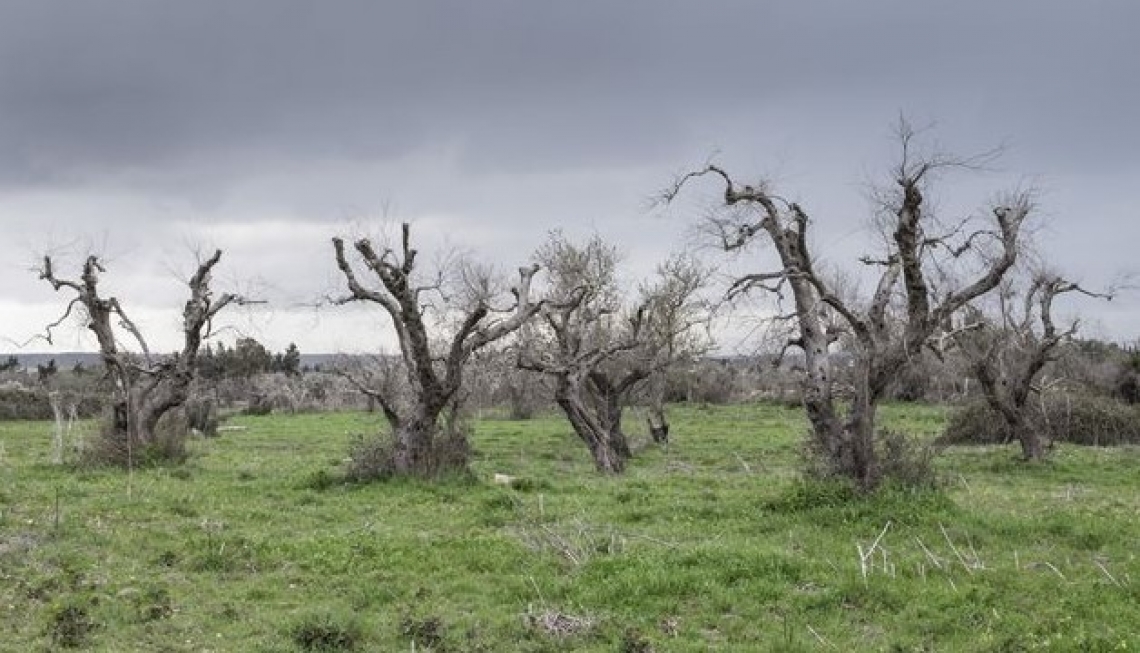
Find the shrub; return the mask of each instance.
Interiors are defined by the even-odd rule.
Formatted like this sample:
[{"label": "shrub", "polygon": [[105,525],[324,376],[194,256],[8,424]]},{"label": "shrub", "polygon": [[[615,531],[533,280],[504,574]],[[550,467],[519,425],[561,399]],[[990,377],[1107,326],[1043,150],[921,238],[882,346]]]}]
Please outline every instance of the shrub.
[{"label": "shrub", "polygon": [[19,386],[0,388],[0,419],[9,420],[45,420],[52,418],[52,411],[46,390],[40,390],[26,389]]},{"label": "shrub", "polygon": [[[54,417],[48,388],[41,387],[26,387],[18,383],[6,383],[0,386],[0,420],[48,420]],[[99,415],[103,408],[104,403],[102,394],[91,391],[80,391],[63,389],[62,393],[63,405],[68,406],[74,405],[76,417],[87,418]]]},{"label": "shrub", "polygon": [[250,399],[248,405],[244,410],[244,414],[254,416],[263,416],[271,414],[273,410],[273,401],[264,394],[256,393]]},{"label": "shrub", "polygon": [[[878,479],[884,485],[912,489],[931,489],[937,487],[938,481],[934,461],[939,449],[937,445],[897,432],[881,429],[875,435],[875,450],[878,456]],[[801,450],[801,470],[805,478],[813,482],[817,481],[846,483],[846,479],[834,471],[829,454],[821,449],[818,440],[813,436],[808,436]]]},{"label": "shrub", "polygon": [[217,435],[219,423],[215,402],[210,398],[202,396],[189,398],[183,407],[188,427],[208,437],[213,437]]},{"label": "shrub", "polygon": [[928,489],[938,486],[938,477],[934,467],[934,459],[937,454],[937,447],[904,434],[883,429],[878,433],[879,462],[882,479],[890,484],[900,487],[914,489]]},{"label": "shrub", "polygon": [[[393,439],[388,434],[370,437],[359,436],[350,449],[346,479],[352,482],[367,482],[392,478],[397,472]],[[455,426],[438,433],[418,475],[427,478],[436,478],[452,474],[466,474],[472,454],[465,427]]]},{"label": "shrub", "polygon": [[358,436],[350,447],[348,457],[349,461],[345,476],[350,481],[360,483],[386,479],[394,475],[396,470],[393,459],[393,444],[390,437],[381,435],[372,437]]},{"label": "shrub", "polygon": [[[1140,409],[1103,397],[1081,393],[1048,395],[1044,402],[1032,400],[1028,406],[1030,423],[1036,425],[1049,441],[1092,446],[1114,446],[1128,444],[1140,444]],[[945,444],[1002,444],[1014,439],[1003,419],[986,402],[976,401],[965,405],[953,412],[940,441]]]},{"label": "shrub", "polygon": [[186,418],[177,411],[170,411],[160,421],[155,431],[153,441],[141,447],[130,447],[125,433],[115,428],[115,420],[108,415],[97,435],[89,441],[82,453],[81,464],[87,466],[144,467],[168,464],[182,464],[188,457],[186,439],[188,432]]}]

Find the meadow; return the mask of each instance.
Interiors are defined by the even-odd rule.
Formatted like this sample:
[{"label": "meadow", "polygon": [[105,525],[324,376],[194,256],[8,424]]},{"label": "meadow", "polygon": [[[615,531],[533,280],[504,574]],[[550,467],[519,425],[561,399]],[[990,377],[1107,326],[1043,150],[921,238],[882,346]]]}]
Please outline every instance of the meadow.
[{"label": "meadow", "polygon": [[[1060,446],[1046,464],[1024,466],[1013,447],[954,447],[937,459],[942,485],[938,490],[887,489],[869,498],[852,497],[840,487],[804,482],[797,477],[799,440],[806,427],[799,409],[770,405],[672,407],[673,441],[667,448],[644,446],[623,478],[600,478],[565,422],[555,416],[526,421],[483,419],[474,422],[472,478],[345,485],[338,476],[352,439],[379,428],[376,415],[320,414],[233,418],[238,430],[191,442],[192,458],[183,466],[133,470],[79,470],[51,465],[50,423],[0,422],[0,650],[189,651],[606,651],[1117,651],[1140,650],[1140,449]],[[943,408],[888,405],[884,421],[895,429],[930,439],[943,428]],[[512,485],[493,484],[496,472],[514,477]]]}]

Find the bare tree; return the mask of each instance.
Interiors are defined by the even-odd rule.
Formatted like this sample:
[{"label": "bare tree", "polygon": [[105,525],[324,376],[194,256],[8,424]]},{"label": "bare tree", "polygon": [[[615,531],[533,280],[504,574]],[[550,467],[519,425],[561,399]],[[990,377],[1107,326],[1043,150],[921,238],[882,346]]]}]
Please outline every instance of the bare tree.
[{"label": "bare tree", "polygon": [[978,380],[988,404],[1001,417],[1011,436],[1019,441],[1024,459],[1037,462],[1045,456],[1047,443],[1042,424],[1034,423],[1029,404],[1030,397],[1043,391],[1040,382],[1045,366],[1054,359],[1059,346],[1076,333],[1078,322],[1074,321],[1064,330],[1057,329],[1052,313],[1054,301],[1063,294],[1077,293],[1092,297],[1111,299],[1113,295],[1089,291],[1052,273],[1037,272],[1022,292],[1008,281],[1002,284],[996,316],[990,317],[974,306],[966,307],[964,324],[953,332],[953,341],[967,362],[971,374]]},{"label": "bare tree", "polygon": [[[988,227],[966,220],[952,226],[941,226],[925,204],[926,187],[938,174],[950,168],[975,167],[980,161],[942,156],[923,156],[915,151],[915,131],[902,120],[898,132],[902,156],[891,172],[892,185],[880,195],[885,252],[863,258],[862,263],[881,270],[870,301],[858,302],[840,296],[836,285],[818,271],[808,245],[809,215],[800,205],[774,194],[766,184],[741,185],[715,164],[682,176],[665,192],[664,201],[672,201],[686,184],[703,177],[717,178],[724,186],[724,209],[709,220],[724,251],[740,251],[762,239],[774,248],[779,260],[771,270],[744,275],[734,280],[727,294],[731,297],[759,289],[781,296],[790,289],[794,306],[784,317],[795,329],[787,345],[803,351],[804,371],[802,398],[812,429],[812,446],[820,456],[828,474],[850,479],[866,491],[875,488],[882,479],[875,433],[876,408],[896,377],[954,315],[971,301],[995,289],[1016,260],[1022,224],[1032,210],[1028,196],[1021,194],[992,209]],[[854,371],[850,405],[841,414],[833,392],[835,378],[831,347],[843,335],[852,347]],[[955,265],[976,271],[971,282],[956,284],[946,270]]]},{"label": "bare tree", "polygon": [[[377,384],[357,383],[380,405],[391,428],[394,444],[391,462],[396,473],[427,476],[435,472],[434,451],[441,415],[460,398],[465,368],[473,353],[515,332],[540,310],[541,303],[530,300],[531,281],[539,266],[519,268],[519,284],[510,290],[513,298],[509,306],[495,307],[498,292],[490,272],[470,266],[462,269],[455,294],[445,294],[443,275],[424,281],[417,273],[417,251],[410,244],[410,225],[404,224],[399,248],[378,250],[367,238],[355,241],[354,251],[379,284],[370,286],[361,282],[348,258],[343,239],[332,239],[337,264],[346,281],[350,294],[334,301],[340,304],[362,301],[378,304],[384,309],[396,333],[399,346],[399,371],[407,385],[408,399],[402,402],[391,390],[395,385],[387,381]],[[432,316],[453,318],[450,333],[431,322]],[[391,379],[392,367],[386,367],[380,378]]]},{"label": "bare tree", "polygon": [[[190,296],[183,309],[183,344],[180,350],[169,356],[154,356],[142,333],[125,311],[117,298],[101,295],[98,276],[106,271],[96,255],[88,256],[78,279],[62,278],[56,275],[51,257],[45,256],[39,273],[57,292],[65,290],[74,293],[62,316],[47,327],[45,337],[50,344],[53,330],[62,324],[77,309],[83,312],[87,326],[95,335],[104,367],[113,387],[112,437],[124,448],[128,463],[135,450],[155,443],[156,427],[163,416],[186,402],[196,372],[198,352],[203,340],[209,336],[215,316],[228,305],[248,303],[245,298],[227,293],[215,298],[210,285],[212,272],[223,254],[217,249],[209,258],[201,262],[188,281]],[[128,336],[128,346],[121,342],[121,335]],[[137,351],[129,351],[126,346],[137,347]]]},{"label": "bare tree", "polygon": [[[632,452],[622,428],[622,414],[635,388],[682,358],[695,356],[705,342],[692,333],[702,320],[694,297],[708,275],[697,263],[679,257],[660,267],[657,282],[642,287],[636,302],[631,305],[624,300],[617,275],[619,257],[616,249],[595,236],[581,247],[570,242],[561,233],[554,233],[536,257],[548,272],[552,291],[538,321],[528,328],[520,346],[519,363],[521,368],[543,373],[554,381],[554,399],[589,449],[597,469],[604,473],[622,473]],[[667,428],[662,411],[660,428]]]}]

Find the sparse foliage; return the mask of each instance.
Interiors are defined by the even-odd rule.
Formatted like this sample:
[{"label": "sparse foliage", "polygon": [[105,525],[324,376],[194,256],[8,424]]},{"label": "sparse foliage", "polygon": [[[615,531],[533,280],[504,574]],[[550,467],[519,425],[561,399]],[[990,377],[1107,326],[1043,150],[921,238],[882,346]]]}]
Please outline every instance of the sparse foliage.
[{"label": "sparse foliage", "polygon": [[[443,273],[433,279],[424,279],[417,269],[417,250],[410,245],[410,225],[403,224],[399,248],[378,250],[369,239],[356,240],[352,248],[376,283],[370,286],[358,277],[342,238],[332,239],[336,261],[350,293],[336,300],[338,304],[363,301],[380,305],[396,333],[400,354],[382,373],[383,381],[377,384],[347,373],[359,388],[379,403],[392,431],[392,466],[397,474],[426,476],[436,472],[435,448],[443,414],[461,401],[464,371],[473,353],[514,333],[539,310],[541,303],[530,300],[531,281],[539,266],[519,268],[519,283],[510,291],[514,299],[504,306],[492,273],[474,266],[463,266],[453,287],[446,288]],[[395,391],[397,374],[406,393]]]},{"label": "sparse foliage", "polygon": [[[812,427],[813,449],[822,456],[827,474],[849,479],[866,491],[875,488],[883,478],[875,429],[877,406],[897,377],[965,305],[995,289],[1017,258],[1022,226],[1033,208],[1026,194],[1012,195],[991,210],[987,226],[968,219],[954,225],[940,225],[926,203],[927,186],[940,174],[956,168],[974,168],[984,160],[919,154],[914,130],[903,120],[898,129],[900,160],[892,170],[890,185],[879,193],[880,219],[886,234],[883,252],[862,258],[864,264],[880,271],[870,299],[859,303],[841,295],[838,284],[819,271],[807,240],[811,221],[805,208],[774,193],[767,184],[739,184],[719,166],[710,165],[681,177],[664,195],[669,202],[689,183],[708,176],[724,184],[724,210],[713,215],[709,221],[721,247],[728,252],[742,251],[761,241],[773,247],[779,260],[770,270],[743,275],[730,284],[729,298],[760,290],[779,295],[790,291],[794,308],[780,318],[795,328],[785,347],[802,350],[804,365],[802,400]],[[834,390],[836,372],[831,349],[842,337],[848,344],[854,370],[850,401],[844,412],[839,409]],[[947,269],[974,270],[973,280],[957,284]]]},{"label": "sparse foliage", "polygon": [[1107,295],[1089,291],[1054,274],[1040,272],[1033,275],[1024,290],[1019,290],[1011,280],[1003,284],[998,294],[997,315],[988,316],[980,309],[969,305],[964,312],[965,323],[953,331],[953,341],[967,361],[970,372],[978,381],[988,405],[1005,423],[1005,431],[1020,443],[1023,457],[1030,462],[1042,459],[1046,452],[1046,425],[1035,419],[1042,412],[1030,410],[1030,399],[1043,393],[1043,373],[1047,364],[1054,360],[1058,347],[1075,333],[1078,325],[1075,321],[1065,329],[1058,329],[1054,321],[1053,304],[1059,296],[1072,293],[1111,298]]},{"label": "sparse foliage", "polygon": [[[184,404],[188,397],[197,367],[197,358],[202,341],[209,336],[215,316],[228,305],[246,303],[244,298],[228,293],[215,297],[210,286],[212,272],[223,252],[219,250],[199,265],[188,281],[190,296],[183,309],[183,345],[180,351],[168,356],[157,356],[152,353],[143,335],[115,297],[105,297],[99,285],[99,277],[105,271],[97,256],[88,256],[78,280],[56,276],[51,256],[44,256],[40,277],[56,290],[74,293],[62,316],[47,327],[45,337],[50,343],[53,331],[76,310],[82,311],[88,328],[96,337],[105,371],[112,383],[113,399],[111,421],[106,430],[105,451],[116,462],[131,464],[139,452],[157,444],[159,421],[171,410]],[[180,447],[164,443],[158,448],[164,451],[181,451]],[[122,340],[125,334],[127,342],[138,351],[129,351]]]},{"label": "sparse foliage", "polygon": [[[622,426],[622,413],[633,391],[652,377],[659,376],[678,361],[691,359],[703,352],[707,343],[697,331],[705,316],[695,298],[707,276],[703,268],[688,258],[675,258],[660,267],[655,281],[642,287],[634,303],[624,299],[617,272],[619,257],[616,249],[595,236],[583,245],[574,244],[556,231],[535,256],[549,274],[551,293],[538,321],[527,329],[519,349],[519,367],[548,375],[554,382],[554,399],[590,451],[597,469],[604,473],[621,473],[632,453]],[[657,403],[657,430],[663,440],[668,428],[659,399]]]}]

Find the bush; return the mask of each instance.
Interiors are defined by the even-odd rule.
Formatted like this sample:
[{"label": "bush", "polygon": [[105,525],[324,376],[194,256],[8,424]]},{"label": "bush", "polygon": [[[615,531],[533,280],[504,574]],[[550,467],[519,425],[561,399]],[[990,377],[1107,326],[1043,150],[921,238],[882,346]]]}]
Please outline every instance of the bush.
[{"label": "bush", "polygon": [[[874,445],[877,456],[878,472],[877,480],[884,486],[912,489],[931,489],[937,487],[938,480],[933,461],[938,452],[938,446],[901,433],[883,429],[876,432]],[[802,473],[805,479],[826,484],[831,481],[845,483],[850,480],[835,470],[829,455],[813,435],[808,435],[800,452]]]},{"label": "bush", "polygon": [[217,435],[219,423],[215,402],[210,398],[202,396],[192,397],[184,404],[183,408],[189,428],[195,430],[208,437],[213,437]]},{"label": "bush", "polygon": [[273,410],[273,403],[271,399],[264,394],[256,393],[251,397],[247,406],[244,410],[244,414],[254,416],[263,416],[271,414]]},{"label": "bush", "polygon": [[[398,470],[395,460],[395,443],[389,435],[367,437],[359,436],[350,449],[346,479],[352,482],[367,482],[387,479],[397,474]],[[436,478],[450,474],[466,474],[472,453],[465,428],[455,427],[437,434],[422,466],[415,474],[425,478]]]},{"label": "bush", "polygon": [[0,419],[7,420],[44,420],[51,419],[53,415],[47,392],[43,390],[35,390],[14,386],[0,388]]},{"label": "bush", "polygon": [[[1031,401],[1028,407],[1030,423],[1036,425],[1048,441],[1091,446],[1115,446],[1129,444],[1140,444],[1140,409],[1107,398],[1080,393],[1049,395],[1044,402]],[[940,441],[945,444],[971,444],[982,445],[1007,443],[1014,439],[1003,419],[986,402],[978,401],[965,405],[953,412]]]},{"label": "bush", "polygon": [[[48,392],[45,388],[27,388],[17,384],[0,385],[0,420],[48,420],[54,417]],[[102,410],[102,401],[97,394],[65,394],[65,406],[74,403],[77,417],[86,418],[98,415]]]},{"label": "bush", "polygon": [[913,437],[884,429],[878,433],[878,446],[881,477],[887,484],[910,489],[932,489],[938,485],[938,477],[934,467],[934,460],[938,451],[937,447]]},{"label": "bush", "polygon": [[168,464],[182,464],[188,457],[186,442],[188,428],[185,416],[181,415],[179,411],[170,411],[160,420],[155,432],[153,441],[141,447],[130,447],[125,433],[115,427],[116,420],[109,414],[104,420],[104,424],[96,436],[92,438],[82,453],[81,463],[86,466],[145,467]]}]

